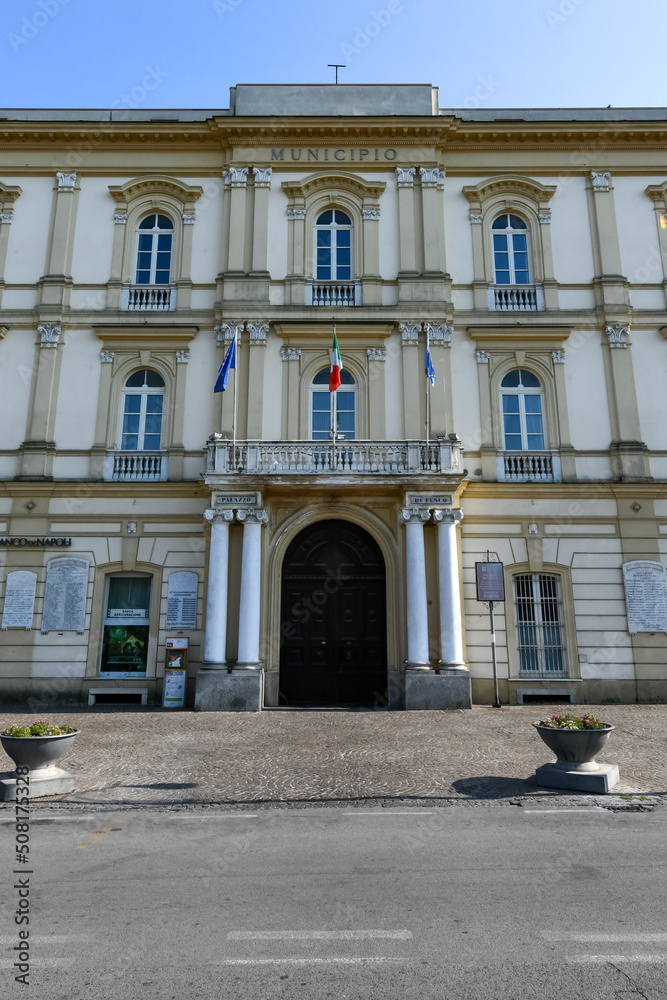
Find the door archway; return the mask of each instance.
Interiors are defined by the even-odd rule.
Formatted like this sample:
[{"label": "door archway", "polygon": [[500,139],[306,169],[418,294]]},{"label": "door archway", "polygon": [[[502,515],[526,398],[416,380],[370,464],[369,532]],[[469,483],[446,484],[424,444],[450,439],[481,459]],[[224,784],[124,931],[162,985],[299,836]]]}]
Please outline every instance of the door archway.
[{"label": "door archway", "polygon": [[280,703],[292,705],[372,705],[385,703],[387,683],[386,624],[386,573],[383,555],[377,542],[360,526],[344,520],[325,520],[314,523],[300,532],[287,549],[282,566],[280,685]]}]

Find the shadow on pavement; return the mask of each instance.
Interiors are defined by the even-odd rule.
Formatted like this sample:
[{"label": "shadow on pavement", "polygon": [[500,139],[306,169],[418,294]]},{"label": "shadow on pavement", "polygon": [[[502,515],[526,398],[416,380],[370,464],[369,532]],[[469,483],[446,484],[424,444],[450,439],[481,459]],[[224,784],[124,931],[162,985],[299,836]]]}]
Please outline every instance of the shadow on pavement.
[{"label": "shadow on pavement", "polygon": [[511,798],[524,795],[538,791],[542,791],[532,777],[528,779],[510,778],[495,776],[479,776],[453,781],[451,787],[460,795],[468,798],[491,799]]}]

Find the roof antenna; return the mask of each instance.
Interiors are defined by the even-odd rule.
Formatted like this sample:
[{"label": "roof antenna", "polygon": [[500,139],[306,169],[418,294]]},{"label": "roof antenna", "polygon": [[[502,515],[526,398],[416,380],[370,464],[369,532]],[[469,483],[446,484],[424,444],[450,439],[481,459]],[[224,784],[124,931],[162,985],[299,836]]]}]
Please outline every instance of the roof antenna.
[{"label": "roof antenna", "polygon": [[339,68],[346,68],[346,64],[328,64],[328,67],[335,68],[335,84],[338,85],[338,72]]}]

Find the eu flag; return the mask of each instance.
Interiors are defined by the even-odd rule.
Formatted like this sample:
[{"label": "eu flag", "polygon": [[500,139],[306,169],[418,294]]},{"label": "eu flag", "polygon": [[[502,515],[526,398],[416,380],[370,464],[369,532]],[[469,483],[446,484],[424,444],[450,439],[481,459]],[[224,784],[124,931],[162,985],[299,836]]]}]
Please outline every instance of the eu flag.
[{"label": "eu flag", "polygon": [[230,369],[236,369],[236,333],[232,340],[222,363],[220,367],[214,389],[214,392],[224,392],[227,387]]},{"label": "eu flag", "polygon": [[425,374],[433,386],[436,381],[436,376],[433,364],[430,350],[430,346],[427,345],[425,359]]}]

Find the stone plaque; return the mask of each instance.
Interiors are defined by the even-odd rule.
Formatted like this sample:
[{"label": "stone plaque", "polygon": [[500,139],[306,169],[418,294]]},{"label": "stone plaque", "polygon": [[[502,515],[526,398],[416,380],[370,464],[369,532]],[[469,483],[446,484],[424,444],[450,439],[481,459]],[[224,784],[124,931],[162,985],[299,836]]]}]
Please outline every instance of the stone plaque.
[{"label": "stone plaque", "polygon": [[261,506],[261,495],[254,493],[252,494],[218,494],[214,495],[214,501],[216,505],[224,508],[249,507]]},{"label": "stone plaque", "polygon": [[89,560],[84,558],[64,557],[52,559],[48,561],[41,631],[45,633],[52,631],[75,631],[80,634],[84,633],[86,601],[89,569]]},{"label": "stone plaque", "polygon": [[196,623],[198,574],[184,571],[170,573],[168,581],[168,591],[166,629],[175,629],[179,628],[196,629]]},{"label": "stone plaque", "polygon": [[662,564],[651,560],[637,560],[623,564],[628,621],[628,630],[631,635],[641,632],[667,632],[667,572]]},{"label": "stone plaque", "polygon": [[1,626],[3,630],[14,627],[30,630],[32,626],[37,577],[36,573],[28,571],[12,571],[7,577],[3,615]]},{"label": "stone plaque", "polygon": [[451,507],[453,500],[452,494],[418,493],[407,493],[405,506],[410,507]]}]

